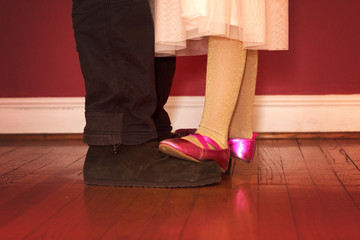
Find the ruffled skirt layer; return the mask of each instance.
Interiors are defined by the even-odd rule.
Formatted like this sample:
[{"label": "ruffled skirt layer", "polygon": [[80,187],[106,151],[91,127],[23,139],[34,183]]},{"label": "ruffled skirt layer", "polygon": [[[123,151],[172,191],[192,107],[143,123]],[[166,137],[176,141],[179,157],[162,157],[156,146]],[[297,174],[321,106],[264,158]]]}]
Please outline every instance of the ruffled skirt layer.
[{"label": "ruffled skirt layer", "polygon": [[155,0],[153,3],[153,12],[155,31],[155,51],[157,55],[201,55],[207,53],[207,36],[219,36],[242,41],[245,49],[270,50],[288,50],[288,0],[179,0]]}]

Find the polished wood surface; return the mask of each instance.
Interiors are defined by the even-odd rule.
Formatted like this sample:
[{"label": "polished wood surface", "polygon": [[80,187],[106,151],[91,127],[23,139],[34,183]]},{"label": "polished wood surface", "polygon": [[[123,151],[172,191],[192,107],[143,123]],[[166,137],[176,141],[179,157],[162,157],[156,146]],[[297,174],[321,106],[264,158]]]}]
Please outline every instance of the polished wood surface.
[{"label": "polished wood surface", "polygon": [[220,184],[203,188],[175,189],[126,188],[91,186],[84,185],[82,179],[82,167],[87,147],[79,141],[0,141],[0,239],[342,239],[359,239],[360,233],[360,139],[299,139],[273,140],[258,140],[255,158],[251,164],[237,162],[232,175],[226,175]]},{"label": "polished wood surface", "polygon": [[[325,139],[360,139],[360,132],[281,132],[277,133],[269,132],[262,132],[258,134],[257,139],[320,139],[318,138]],[[0,134],[0,141],[8,141],[37,140],[83,140],[83,134],[78,134],[74,133],[72,134]]]}]

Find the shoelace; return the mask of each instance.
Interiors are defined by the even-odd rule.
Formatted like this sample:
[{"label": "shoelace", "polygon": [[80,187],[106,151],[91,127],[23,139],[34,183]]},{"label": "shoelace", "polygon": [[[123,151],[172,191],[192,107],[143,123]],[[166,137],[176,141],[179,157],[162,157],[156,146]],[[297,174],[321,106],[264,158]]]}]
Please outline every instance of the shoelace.
[{"label": "shoelace", "polygon": [[117,145],[113,145],[113,148],[111,152],[116,155],[117,153],[118,155],[121,145],[122,144],[115,144]]}]

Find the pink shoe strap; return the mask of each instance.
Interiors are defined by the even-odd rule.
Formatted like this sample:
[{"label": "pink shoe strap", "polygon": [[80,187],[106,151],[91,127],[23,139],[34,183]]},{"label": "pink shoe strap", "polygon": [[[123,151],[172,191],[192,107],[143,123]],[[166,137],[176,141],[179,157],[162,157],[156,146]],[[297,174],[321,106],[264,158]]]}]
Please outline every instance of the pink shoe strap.
[{"label": "pink shoe strap", "polygon": [[208,143],[209,144],[213,146],[217,149],[222,149],[214,140],[209,137],[201,135],[202,134],[196,134],[192,135],[192,136],[196,137],[201,144],[202,144],[205,149],[209,149]]},{"label": "pink shoe strap", "polygon": [[255,140],[257,136],[257,133],[253,133],[253,137],[252,140]]}]

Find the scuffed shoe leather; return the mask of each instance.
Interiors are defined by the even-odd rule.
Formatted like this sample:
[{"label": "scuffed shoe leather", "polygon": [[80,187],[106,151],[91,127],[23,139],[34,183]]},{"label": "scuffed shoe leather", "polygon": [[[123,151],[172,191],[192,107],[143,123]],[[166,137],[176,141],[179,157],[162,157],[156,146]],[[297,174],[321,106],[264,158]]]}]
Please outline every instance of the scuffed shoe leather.
[{"label": "scuffed shoe leather", "polygon": [[155,141],[151,141],[140,145],[130,146],[121,145],[116,147],[110,146],[90,146],[86,158],[83,171],[85,184],[96,185],[142,187],[198,187],[213,184],[221,181],[221,171],[215,161],[207,161],[200,163],[178,159],[159,152]]}]

